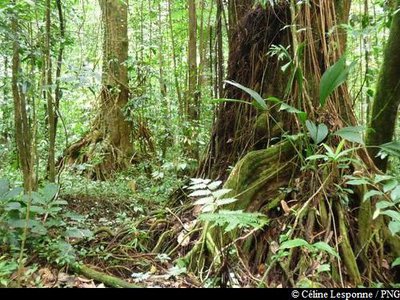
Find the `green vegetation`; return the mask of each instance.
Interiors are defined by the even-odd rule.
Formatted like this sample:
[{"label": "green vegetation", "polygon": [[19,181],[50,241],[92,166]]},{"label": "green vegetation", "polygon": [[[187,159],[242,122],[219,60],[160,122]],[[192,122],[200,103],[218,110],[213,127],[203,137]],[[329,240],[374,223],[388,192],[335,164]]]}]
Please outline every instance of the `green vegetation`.
[{"label": "green vegetation", "polygon": [[400,1],[369,0],[315,1],[276,0],[157,0],[43,1],[14,0],[0,2],[0,287],[110,287],[129,288],[152,287],[294,287],[302,288],[361,287],[399,287],[400,249],[400,154],[398,114],[400,100],[399,21]]}]

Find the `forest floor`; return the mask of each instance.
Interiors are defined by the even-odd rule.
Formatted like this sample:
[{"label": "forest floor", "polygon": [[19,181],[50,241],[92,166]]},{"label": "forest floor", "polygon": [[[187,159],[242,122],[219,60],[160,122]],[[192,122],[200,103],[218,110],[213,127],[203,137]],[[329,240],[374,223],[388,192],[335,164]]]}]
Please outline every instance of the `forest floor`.
[{"label": "forest floor", "polygon": [[[200,287],[201,283],[195,276],[186,273],[186,269],[178,267],[173,259],[161,252],[153,253],[159,237],[163,234],[163,229],[173,227],[179,237],[179,232],[185,232],[182,222],[171,210],[169,214],[165,207],[165,202],[171,191],[182,183],[176,178],[168,178],[163,181],[143,177],[137,181],[146,188],[139,191],[137,187],[138,183],[124,178],[109,182],[94,182],[74,175],[67,178],[66,183],[62,187],[59,198],[68,202],[64,210],[72,220],[70,226],[79,224],[79,228],[84,228],[91,232],[91,237],[87,238],[67,239],[68,243],[72,245],[76,253],[77,261],[94,270],[106,275],[110,275],[139,287]],[[29,264],[36,266],[27,272],[22,285],[28,287],[66,287],[89,288],[103,288],[108,286],[97,279],[89,278],[73,270],[36,256]],[[163,247],[159,244],[158,249]]]}]

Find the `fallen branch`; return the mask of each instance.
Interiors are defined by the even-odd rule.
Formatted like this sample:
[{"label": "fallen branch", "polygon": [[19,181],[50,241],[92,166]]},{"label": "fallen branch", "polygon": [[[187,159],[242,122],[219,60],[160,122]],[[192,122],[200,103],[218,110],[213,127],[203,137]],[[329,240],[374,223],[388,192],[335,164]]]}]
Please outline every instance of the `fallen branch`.
[{"label": "fallen branch", "polygon": [[71,267],[73,271],[95,281],[97,281],[105,284],[106,286],[114,288],[141,288],[143,287],[132,283],[130,283],[117,277],[105,274],[105,273],[97,271],[91,268],[86,265],[81,265],[75,264],[71,266]]}]

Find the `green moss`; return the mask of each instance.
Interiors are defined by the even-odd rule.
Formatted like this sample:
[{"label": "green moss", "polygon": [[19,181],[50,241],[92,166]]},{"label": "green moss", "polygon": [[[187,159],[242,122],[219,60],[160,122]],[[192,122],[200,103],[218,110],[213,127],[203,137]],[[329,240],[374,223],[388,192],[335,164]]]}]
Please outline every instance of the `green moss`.
[{"label": "green moss", "polygon": [[[396,13],[393,18],[391,29],[385,52],[383,65],[382,65],[372,110],[370,129],[367,136],[367,145],[372,146],[378,146],[392,141],[396,123],[397,113],[400,102],[400,18],[400,14]],[[383,160],[376,157],[379,150],[378,148],[369,148],[369,152],[376,164],[381,170],[386,171],[387,167],[387,159]],[[400,0],[396,2],[400,5]]]}]

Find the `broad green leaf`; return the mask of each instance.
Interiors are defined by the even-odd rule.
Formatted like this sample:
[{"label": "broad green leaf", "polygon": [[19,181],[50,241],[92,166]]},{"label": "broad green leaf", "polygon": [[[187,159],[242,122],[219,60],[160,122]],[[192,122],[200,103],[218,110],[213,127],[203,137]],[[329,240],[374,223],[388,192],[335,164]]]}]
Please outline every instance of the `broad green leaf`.
[{"label": "broad green leaf", "polygon": [[320,250],[324,251],[338,258],[339,258],[339,256],[338,254],[331,246],[324,242],[318,242],[312,245],[312,247],[313,247]]},{"label": "broad green leaf", "polygon": [[379,183],[385,181],[394,179],[393,178],[393,177],[388,175],[376,175],[374,179],[374,183]]},{"label": "broad green leaf", "polygon": [[26,228],[31,228],[38,223],[37,221],[33,220],[28,220],[28,222],[27,223],[25,219],[19,219],[15,220],[10,220],[8,221],[8,225],[13,228],[23,228],[28,227]]},{"label": "broad green leaf", "polygon": [[391,202],[385,201],[380,201],[382,202],[379,202],[376,204],[376,208],[381,210],[391,207],[395,206],[395,204]]},{"label": "broad green leaf", "polygon": [[375,190],[372,190],[368,191],[368,192],[364,194],[363,200],[364,202],[368,200],[372,197],[377,196],[382,196],[383,194],[382,192]]},{"label": "broad green leaf", "polygon": [[320,102],[321,106],[324,106],[326,102],[328,97],[340,86],[346,81],[349,73],[353,65],[349,66],[346,65],[346,57],[344,56],[332,66],[328,68],[324,74],[321,79],[320,88]]},{"label": "broad green leaf", "polygon": [[72,212],[69,211],[64,214],[65,217],[71,219],[72,221],[79,222],[83,222],[86,218],[85,216]]},{"label": "broad green leaf", "polygon": [[11,202],[7,203],[7,204],[4,209],[6,210],[4,211],[20,210],[21,208],[21,204],[18,202]]},{"label": "broad green leaf", "polygon": [[0,179],[0,201],[1,201],[3,196],[8,192],[10,187],[9,186],[9,181],[6,179]]},{"label": "broad green leaf", "polygon": [[[47,203],[44,199],[40,194],[36,192],[32,192],[30,196],[31,198],[31,203],[35,205],[40,205],[44,206],[48,204]],[[29,195],[24,195],[23,199],[26,204],[29,200]]]},{"label": "broad green leaf", "polygon": [[11,200],[16,198],[22,194],[23,190],[22,188],[18,187],[13,189],[8,192],[3,196],[4,200]]},{"label": "broad green leaf", "polygon": [[30,212],[39,214],[43,214],[47,212],[41,207],[39,206],[31,206],[30,208]]},{"label": "broad green leaf", "polygon": [[307,119],[307,113],[304,112],[300,110],[285,103],[282,103],[280,109],[280,111],[285,111],[289,113],[297,114],[299,117],[301,121],[305,122]]},{"label": "broad green leaf", "polygon": [[392,267],[393,268],[400,265],[400,257],[398,258],[393,262]]},{"label": "broad green leaf", "polygon": [[387,211],[382,211],[381,213],[382,215],[386,215],[390,217],[395,221],[400,222],[400,213],[396,211],[392,210],[385,210]]},{"label": "broad green leaf", "polygon": [[362,134],[365,128],[362,126],[356,126],[354,127],[346,127],[341,129],[334,133],[334,135],[336,135],[350,142],[357,143],[363,145],[364,145],[364,140],[363,142]]},{"label": "broad green leaf", "polygon": [[240,84],[235,82],[226,80],[225,82],[240,89],[250,95],[256,102],[258,107],[263,110],[267,110],[268,109],[267,105],[265,101],[261,96],[260,94],[255,91]]},{"label": "broad green leaf", "polygon": [[400,233],[400,222],[396,221],[391,221],[388,226],[390,231],[392,234],[394,236],[399,233]]},{"label": "broad green leaf", "polygon": [[309,132],[312,139],[313,139],[314,143],[318,145],[319,144],[325,140],[329,133],[328,127],[324,124],[319,124],[318,126],[312,122],[308,120],[306,122],[306,126]]},{"label": "broad green leaf", "polygon": [[398,186],[398,181],[394,179],[392,180],[391,180],[383,186],[383,191],[386,193],[393,190]]},{"label": "broad green leaf", "polygon": [[59,190],[59,186],[55,184],[51,183],[46,185],[41,192],[43,196],[45,201],[48,202],[49,202],[54,199],[54,198],[57,194]]},{"label": "broad green leaf", "polygon": [[75,228],[71,228],[73,229],[66,230],[65,235],[66,237],[73,238],[81,238],[92,237],[94,233],[89,230]]},{"label": "broad green leaf", "polygon": [[345,183],[348,185],[352,185],[356,186],[369,184],[369,182],[367,180],[363,179],[358,179],[354,180],[351,180]]},{"label": "broad green leaf", "polygon": [[32,227],[31,232],[39,235],[43,236],[47,234],[47,229],[40,223],[38,224],[36,224]]},{"label": "broad green leaf", "polygon": [[290,240],[285,242],[281,244],[280,248],[281,250],[294,248],[299,247],[305,247],[309,248],[310,246],[310,244],[306,241],[302,239],[293,239],[295,240]]},{"label": "broad green leaf", "polygon": [[398,185],[391,193],[391,197],[392,201],[395,201],[393,202],[398,203],[400,200],[400,185]]}]

